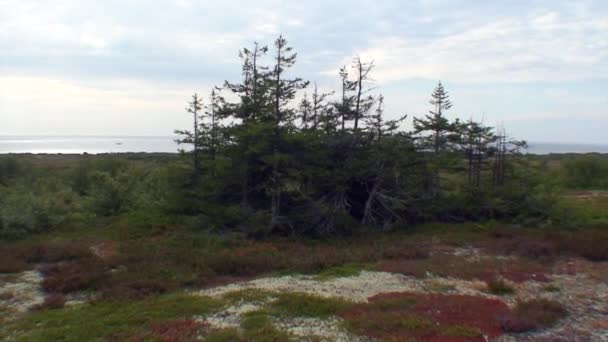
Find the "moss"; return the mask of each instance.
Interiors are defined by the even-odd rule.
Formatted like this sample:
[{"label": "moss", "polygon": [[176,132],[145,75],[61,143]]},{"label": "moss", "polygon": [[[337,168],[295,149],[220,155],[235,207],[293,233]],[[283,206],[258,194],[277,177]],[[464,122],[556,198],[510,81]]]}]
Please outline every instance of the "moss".
[{"label": "moss", "polygon": [[324,281],[333,279],[337,278],[346,277],[356,276],[360,274],[364,270],[368,269],[369,267],[368,265],[355,263],[350,263],[339,266],[331,267],[319,272],[315,278],[317,280]]},{"label": "moss", "polygon": [[456,337],[467,337],[471,338],[478,337],[482,335],[481,331],[478,328],[460,325],[454,325],[446,328],[440,333],[445,336]]},{"label": "moss", "polygon": [[391,297],[381,297],[369,305],[369,308],[373,310],[383,311],[406,310],[412,308],[416,304],[416,300],[414,297],[404,296],[395,296]]},{"label": "moss", "polygon": [[224,329],[222,330],[214,331],[206,335],[204,341],[209,342],[227,342],[246,341],[237,329]]},{"label": "moss", "polygon": [[277,330],[272,324],[269,311],[264,310],[260,310],[248,313],[247,313],[241,323],[241,327],[243,331],[244,339],[248,341],[271,342],[290,341],[291,339],[288,333]]},{"label": "moss", "polygon": [[7,324],[0,331],[0,339],[7,339],[14,331],[19,333],[18,341],[88,341],[106,338],[112,335],[134,335],[152,323],[210,313],[222,307],[223,303],[217,300],[205,297],[196,297],[184,294],[173,294],[136,302],[103,302],[55,310],[46,310],[32,313],[18,321]]},{"label": "moss", "polygon": [[554,285],[548,285],[543,287],[543,290],[547,292],[560,292],[561,290],[560,288]]},{"label": "moss", "polygon": [[271,298],[277,296],[272,292],[259,289],[251,288],[250,289],[246,289],[229,292],[223,295],[222,298],[230,302],[230,303],[249,302],[259,303],[268,301]]},{"label": "moss", "polygon": [[291,317],[309,317],[324,318],[332,316],[354,305],[350,302],[342,299],[334,298],[328,298],[302,293],[281,293],[277,299],[270,304],[269,309],[275,315]]},{"label": "moss", "polygon": [[429,291],[434,292],[445,293],[450,292],[456,290],[456,287],[452,285],[446,284],[436,281],[431,281],[426,288]]}]

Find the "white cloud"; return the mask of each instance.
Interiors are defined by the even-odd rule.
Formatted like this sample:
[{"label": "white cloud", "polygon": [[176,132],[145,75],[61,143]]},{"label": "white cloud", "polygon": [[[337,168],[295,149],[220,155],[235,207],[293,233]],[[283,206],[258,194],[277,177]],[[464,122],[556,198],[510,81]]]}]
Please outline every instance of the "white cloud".
[{"label": "white cloud", "polygon": [[[487,112],[489,119],[500,121],[525,117],[608,117],[608,95],[594,89],[605,87],[608,80],[608,6],[604,0],[540,0],[532,2],[495,2],[432,0],[407,1],[385,0],[373,4],[366,0],[302,1],[260,0],[254,2],[239,0],[229,2],[198,0],[79,0],[0,0],[0,129],[23,133],[40,133],[52,126],[62,132],[123,133],[134,132],[160,134],[182,126],[182,106],[196,85],[202,92],[226,78],[233,80],[239,77],[237,50],[254,42],[271,45],[277,34],[284,33],[299,53],[294,74],[318,82],[323,90],[338,87],[337,67],[350,62],[354,52],[375,60],[377,67],[373,75],[380,92],[385,92],[388,115],[427,112],[428,95],[437,79],[445,80],[455,99],[454,114],[481,116]],[[578,88],[583,84],[592,94]],[[547,86],[548,91],[534,90]],[[506,91],[505,83],[513,87]]]},{"label": "white cloud", "polygon": [[608,72],[608,35],[605,30],[607,17],[601,14],[585,18],[571,17],[566,18],[555,12],[547,12],[523,17],[512,16],[501,18],[490,18],[489,22],[478,25],[473,24],[468,28],[455,33],[443,34],[437,37],[420,39],[414,33],[388,37],[378,37],[371,42],[368,47],[358,51],[361,56],[369,60],[374,59],[377,65],[375,75],[379,81],[388,82],[411,78],[442,79],[464,82],[520,82],[549,81],[570,81],[601,77]]}]

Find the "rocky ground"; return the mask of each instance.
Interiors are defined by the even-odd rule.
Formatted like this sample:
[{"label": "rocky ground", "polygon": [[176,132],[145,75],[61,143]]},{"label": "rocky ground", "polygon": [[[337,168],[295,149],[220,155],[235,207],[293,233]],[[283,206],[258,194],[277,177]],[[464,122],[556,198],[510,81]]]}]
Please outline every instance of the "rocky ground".
[{"label": "rocky ground", "polygon": [[[502,335],[494,340],[502,342],[513,341],[608,341],[608,285],[606,277],[608,273],[608,263],[591,262],[580,259],[565,259],[554,264],[547,274],[548,281],[539,282],[534,280],[508,284],[516,290],[512,294],[500,296],[488,293],[486,282],[436,276],[430,273],[424,279],[394,273],[371,271],[362,271],[355,275],[322,279],[316,276],[295,275],[263,278],[200,290],[192,291],[191,295],[223,298],[231,294],[253,289],[262,290],[270,294],[262,298],[241,299],[219,311],[196,319],[218,329],[238,328],[245,314],[265,309],[280,293],[305,293],[326,298],[338,298],[357,303],[366,303],[369,298],[380,294],[405,292],[425,294],[434,293],[475,296],[500,300],[512,308],[519,301],[538,298],[546,298],[560,302],[568,310],[568,315],[552,328],[530,333]],[[0,312],[5,320],[13,319],[43,302],[45,297],[39,286],[44,277],[37,271],[28,271],[17,274],[0,275]],[[345,330],[339,316],[325,319],[300,317],[275,318],[272,323],[278,329],[307,340],[350,341],[366,341],[370,339],[353,335]],[[481,250],[470,248],[451,249],[452,254],[474,260],[487,257]],[[68,304],[76,305],[80,302],[75,300]]]}]

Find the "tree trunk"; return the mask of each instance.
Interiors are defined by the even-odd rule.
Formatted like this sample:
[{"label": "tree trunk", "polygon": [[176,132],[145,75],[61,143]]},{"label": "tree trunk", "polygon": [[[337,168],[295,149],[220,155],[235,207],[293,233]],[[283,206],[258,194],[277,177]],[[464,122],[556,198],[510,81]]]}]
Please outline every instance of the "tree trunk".
[{"label": "tree trunk", "polygon": [[364,214],[361,223],[364,224],[370,224],[374,223],[375,220],[373,216],[373,203],[376,197],[381,182],[380,181],[376,181],[372,187],[367,200],[366,201],[364,209]]}]

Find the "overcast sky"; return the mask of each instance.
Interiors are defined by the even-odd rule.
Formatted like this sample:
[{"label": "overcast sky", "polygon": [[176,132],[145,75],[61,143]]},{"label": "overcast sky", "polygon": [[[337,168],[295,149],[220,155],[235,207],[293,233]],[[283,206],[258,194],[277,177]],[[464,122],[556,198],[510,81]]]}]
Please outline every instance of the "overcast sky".
[{"label": "overcast sky", "polygon": [[489,124],[503,123],[514,136],[533,141],[608,143],[608,1],[513,0],[507,1],[405,0],[326,0],[288,1],[254,0],[210,1],[184,0],[162,1],[122,0],[87,1],[81,0],[0,0],[0,134],[67,134],[170,135],[174,129],[189,126],[189,116],[183,109],[190,94],[196,92],[206,94],[212,86],[239,79],[238,49],[255,41],[269,45],[282,32],[298,52],[300,58],[293,72],[325,89],[338,88],[337,70],[356,54],[376,62],[374,77],[378,92],[385,94],[388,115],[394,117],[404,114],[423,115],[429,110],[428,97],[439,79],[452,95],[454,106],[447,116],[482,119]]}]

